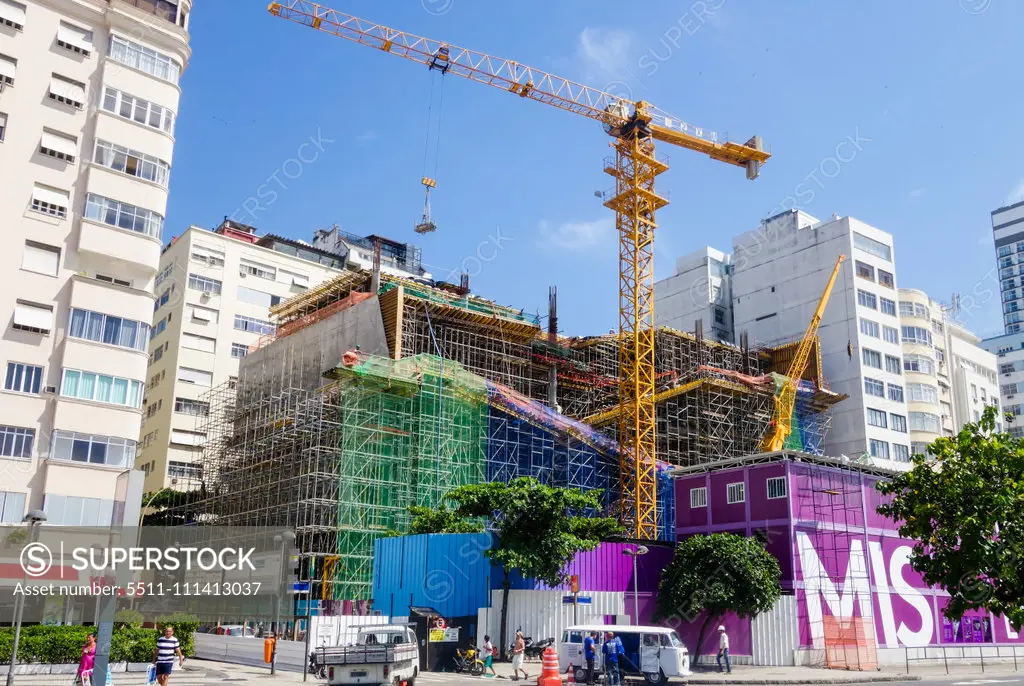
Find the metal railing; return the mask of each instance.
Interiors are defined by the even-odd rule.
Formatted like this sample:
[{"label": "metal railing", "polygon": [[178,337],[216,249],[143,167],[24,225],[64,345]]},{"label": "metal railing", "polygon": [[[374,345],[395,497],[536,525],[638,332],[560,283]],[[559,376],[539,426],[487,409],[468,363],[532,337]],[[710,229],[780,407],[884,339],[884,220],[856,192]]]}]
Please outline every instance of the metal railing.
[{"label": "metal railing", "polygon": [[120,0],[145,12],[150,13],[160,18],[165,19],[173,24],[177,24],[178,10],[178,5],[167,0]]},{"label": "metal railing", "polygon": [[1020,664],[1024,663],[1024,645],[1018,644],[960,644],[962,645],[911,647],[905,647],[905,658],[906,672],[910,675],[911,663],[925,663],[938,664],[940,660],[945,669],[946,674],[950,674],[950,662],[956,663],[965,662],[972,665],[980,662],[982,672],[985,672],[987,659],[990,669],[995,663],[1004,664],[1012,660],[1014,672],[1018,671]]}]

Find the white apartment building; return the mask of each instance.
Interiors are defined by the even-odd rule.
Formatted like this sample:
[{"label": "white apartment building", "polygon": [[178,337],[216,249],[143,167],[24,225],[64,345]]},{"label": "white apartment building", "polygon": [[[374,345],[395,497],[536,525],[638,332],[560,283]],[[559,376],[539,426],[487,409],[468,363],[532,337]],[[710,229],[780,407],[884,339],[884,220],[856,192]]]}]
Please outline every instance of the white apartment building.
[{"label": "white apartment building", "polygon": [[368,271],[373,271],[375,246],[379,241],[381,252],[380,260],[382,273],[405,278],[427,280],[431,279],[431,274],[424,269],[421,259],[421,249],[413,244],[401,243],[378,235],[360,236],[344,231],[336,225],[329,229],[319,229],[314,232],[312,247],[340,256],[345,259],[348,265]]},{"label": "white apartment building", "polygon": [[1005,333],[1010,334],[1021,331],[1024,320],[1024,200],[995,210],[991,214],[994,241],[999,269]]},{"label": "white apartment building", "polygon": [[0,523],[20,522],[25,511],[43,508],[51,524],[104,525],[111,521],[117,478],[134,464],[142,415],[154,281],[158,268],[180,90],[178,80],[190,57],[188,24],[191,0],[0,0],[0,224],[3,228],[0,268],[7,284],[0,299],[0,315],[4,324],[0,346],[5,372],[0,411]]},{"label": "white apartment building", "polygon": [[699,319],[705,337],[724,342],[733,342],[730,269],[731,265],[731,256],[708,246],[695,252],[677,259],[675,275],[655,283],[655,309],[656,325],[669,327],[682,331],[693,332]]},{"label": "white apartment building", "polygon": [[[899,289],[899,306],[906,387],[906,396],[912,453],[925,453],[925,446],[941,436],[952,436],[968,423],[978,421],[986,406],[1000,407],[995,355],[979,345],[980,339],[948,315],[947,307],[917,289]],[[1001,430],[1001,417],[997,422]]]},{"label": "white apartment building", "polygon": [[1010,434],[1024,439],[1024,421],[1021,417],[1024,413],[1024,330],[990,338],[982,341],[981,345],[996,356],[997,369],[1002,413],[1012,418],[1006,429]]},{"label": "white apartment building", "polygon": [[345,259],[306,244],[272,235],[258,236],[254,228],[227,220],[213,232],[193,225],[164,248],[156,281],[156,299],[148,370],[141,444],[136,464],[146,475],[145,492],[153,493],[165,487],[185,490],[201,478],[197,461],[206,436],[201,432],[210,408],[206,396],[213,388],[237,378],[240,360],[264,337],[276,331],[269,317],[269,308],[340,273],[345,267]]}]

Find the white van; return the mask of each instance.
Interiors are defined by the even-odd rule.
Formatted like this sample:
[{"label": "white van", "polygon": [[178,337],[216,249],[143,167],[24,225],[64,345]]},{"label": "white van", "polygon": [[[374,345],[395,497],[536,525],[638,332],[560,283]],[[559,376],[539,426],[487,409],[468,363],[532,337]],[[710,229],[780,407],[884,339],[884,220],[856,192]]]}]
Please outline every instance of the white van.
[{"label": "white van", "polygon": [[565,628],[558,647],[559,664],[561,672],[567,672],[571,663],[577,684],[584,681],[586,667],[583,642],[585,637],[594,631],[598,634],[596,645],[595,673],[603,673],[603,644],[608,632],[614,632],[623,645],[624,653],[619,656],[619,668],[622,675],[642,675],[648,684],[664,684],[669,678],[691,676],[688,651],[674,630],[663,627],[623,625],[578,625]]}]

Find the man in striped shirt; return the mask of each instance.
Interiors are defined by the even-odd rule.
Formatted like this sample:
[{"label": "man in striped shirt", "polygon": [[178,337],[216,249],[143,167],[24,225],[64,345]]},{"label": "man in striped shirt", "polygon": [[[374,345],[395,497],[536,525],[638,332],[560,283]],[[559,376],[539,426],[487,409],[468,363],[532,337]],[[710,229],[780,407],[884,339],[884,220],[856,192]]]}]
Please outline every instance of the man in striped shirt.
[{"label": "man in striped shirt", "polygon": [[174,637],[174,630],[172,626],[165,626],[164,635],[157,639],[155,655],[157,681],[162,686],[166,686],[172,671],[175,655],[178,659],[179,667],[183,665],[184,657],[178,639]]}]

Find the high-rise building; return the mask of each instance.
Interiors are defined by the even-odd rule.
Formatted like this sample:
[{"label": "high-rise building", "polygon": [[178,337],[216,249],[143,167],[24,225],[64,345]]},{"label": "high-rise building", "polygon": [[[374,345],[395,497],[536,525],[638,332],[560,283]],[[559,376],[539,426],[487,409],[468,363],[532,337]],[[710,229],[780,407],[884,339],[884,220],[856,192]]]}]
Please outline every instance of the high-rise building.
[{"label": "high-rise building", "polygon": [[213,232],[193,225],[164,249],[156,282],[156,301],[146,391],[141,445],[136,464],[146,475],[145,488],[147,494],[168,486],[184,490],[199,480],[197,458],[206,438],[199,430],[210,407],[205,397],[211,389],[237,378],[240,359],[276,330],[269,316],[269,308],[340,273],[345,267],[345,258],[304,243],[272,235],[258,236],[255,228],[226,220]]},{"label": "high-rise building", "polygon": [[0,223],[3,227],[0,273],[6,274],[0,310],[5,326],[0,349],[6,367],[0,409],[0,523],[19,522],[25,510],[44,509],[51,524],[102,525],[111,521],[117,476],[134,465],[145,388],[148,341],[174,142],[174,126],[180,96],[179,79],[190,58],[188,25],[191,0],[0,0],[0,197]]},{"label": "high-rise building", "polygon": [[1005,333],[1010,334],[1021,332],[1024,319],[1024,200],[995,210],[991,214],[994,241],[999,268],[1001,297]]},{"label": "high-rise building", "polygon": [[699,319],[705,336],[723,342],[733,342],[732,316],[729,272],[731,256],[708,246],[688,255],[679,257],[676,262],[676,274],[655,283],[655,311],[657,324],[683,331],[692,331]]},{"label": "high-rise building", "polygon": [[344,231],[336,225],[330,229],[319,229],[314,232],[313,247],[344,257],[349,265],[368,271],[373,270],[376,248],[380,247],[380,264],[382,273],[413,279],[430,279],[431,275],[422,265],[420,248],[412,244],[401,243],[378,235],[360,236]]},{"label": "high-rise building", "polygon": [[1007,432],[1019,438],[1024,438],[1024,375],[1024,330],[986,339],[981,344],[996,357],[1001,407],[1004,415],[1008,417]]}]

